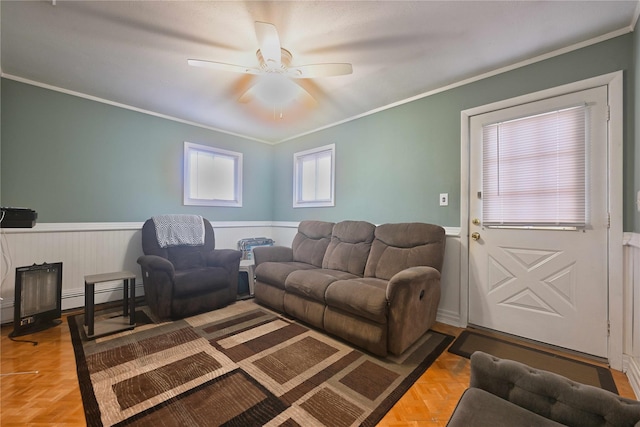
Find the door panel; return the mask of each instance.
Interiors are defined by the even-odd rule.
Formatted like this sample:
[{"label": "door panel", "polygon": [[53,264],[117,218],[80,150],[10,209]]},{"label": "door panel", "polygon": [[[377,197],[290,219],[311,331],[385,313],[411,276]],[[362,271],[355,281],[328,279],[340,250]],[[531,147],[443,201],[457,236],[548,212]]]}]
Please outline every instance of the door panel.
[{"label": "door panel", "polygon": [[[608,313],[607,309],[608,281],[607,110],[607,87],[601,87],[472,117],[470,124],[470,214],[469,233],[479,233],[479,239],[469,241],[469,323],[601,357],[607,357],[608,337]],[[582,103],[588,104],[587,173],[587,225],[584,229],[520,228],[486,227],[482,222],[482,125],[540,113]]]}]

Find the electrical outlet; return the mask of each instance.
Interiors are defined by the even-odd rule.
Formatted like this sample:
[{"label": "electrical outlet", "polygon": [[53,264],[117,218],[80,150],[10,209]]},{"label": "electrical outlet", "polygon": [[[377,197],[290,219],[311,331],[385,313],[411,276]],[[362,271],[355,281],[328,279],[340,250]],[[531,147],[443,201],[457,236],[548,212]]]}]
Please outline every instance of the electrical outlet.
[{"label": "electrical outlet", "polygon": [[448,206],[448,193],[440,193],[439,200],[440,207],[441,206]]}]

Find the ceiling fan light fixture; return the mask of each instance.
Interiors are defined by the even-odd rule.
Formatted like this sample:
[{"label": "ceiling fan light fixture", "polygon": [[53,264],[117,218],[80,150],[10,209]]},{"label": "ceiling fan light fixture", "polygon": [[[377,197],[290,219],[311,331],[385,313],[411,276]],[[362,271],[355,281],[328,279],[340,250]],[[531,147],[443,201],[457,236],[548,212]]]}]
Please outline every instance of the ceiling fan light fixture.
[{"label": "ceiling fan light fixture", "polygon": [[297,95],[298,90],[297,85],[284,75],[280,73],[267,73],[261,76],[255,87],[255,95],[256,99],[266,106],[273,107],[285,107],[295,100]]}]

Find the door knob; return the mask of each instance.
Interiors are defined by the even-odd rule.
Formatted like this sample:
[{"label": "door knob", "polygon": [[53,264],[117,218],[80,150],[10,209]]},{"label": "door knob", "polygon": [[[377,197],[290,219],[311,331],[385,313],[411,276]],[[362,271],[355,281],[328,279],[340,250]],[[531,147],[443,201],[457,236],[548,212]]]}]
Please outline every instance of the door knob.
[{"label": "door knob", "polygon": [[471,238],[475,241],[479,240],[480,238],[480,233],[476,232],[474,232],[471,234]]}]

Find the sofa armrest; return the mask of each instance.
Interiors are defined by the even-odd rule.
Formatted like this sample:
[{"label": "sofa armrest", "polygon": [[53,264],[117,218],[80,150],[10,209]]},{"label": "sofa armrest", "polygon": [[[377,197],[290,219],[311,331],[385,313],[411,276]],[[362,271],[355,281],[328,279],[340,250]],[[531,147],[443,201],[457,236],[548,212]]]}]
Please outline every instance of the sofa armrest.
[{"label": "sofa armrest", "polygon": [[408,268],[397,273],[390,279],[386,291],[386,296],[389,307],[388,316],[388,350],[392,353],[397,355],[403,352],[430,328],[434,325],[441,293],[440,286],[440,273],[433,267],[420,266]]},{"label": "sofa armrest", "polygon": [[168,274],[170,278],[174,278],[175,270],[173,264],[168,260],[159,256],[153,255],[142,255],[137,260],[138,264],[142,266],[143,270],[154,271],[159,271],[164,272]]},{"label": "sofa armrest", "polygon": [[293,262],[293,252],[292,248],[287,247],[283,246],[261,246],[253,248],[254,263],[256,267],[260,264],[266,262]]},{"label": "sofa armrest", "polygon": [[637,426],[640,419],[640,402],[624,398],[603,389],[575,382],[554,373],[533,368],[513,360],[501,359],[477,350],[471,357],[471,375],[470,386],[485,390],[499,397],[544,417],[565,425],[575,427],[606,426]]}]

